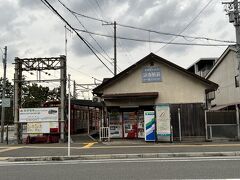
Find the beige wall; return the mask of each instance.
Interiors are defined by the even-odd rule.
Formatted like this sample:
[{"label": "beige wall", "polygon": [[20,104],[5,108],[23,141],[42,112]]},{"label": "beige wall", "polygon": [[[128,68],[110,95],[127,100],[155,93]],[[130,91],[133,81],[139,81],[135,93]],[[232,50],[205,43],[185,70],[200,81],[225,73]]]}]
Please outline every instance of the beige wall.
[{"label": "beige wall", "polygon": [[[108,87],[104,90],[103,94],[126,93],[152,92],[158,92],[159,94],[158,98],[154,101],[155,100],[146,100],[145,103],[148,104],[153,104],[153,101],[155,104],[162,103],[205,103],[205,89],[207,89],[207,85],[204,84],[197,79],[193,78],[188,75],[184,74],[178,70],[172,68],[166,65],[162,64],[155,63],[154,66],[160,66],[161,70],[162,78],[162,82],[146,83],[142,83],[142,66],[135,71],[126,76],[122,79]],[[134,103],[130,101],[120,101],[110,103],[106,101],[108,105],[114,105],[125,104],[134,105]],[[150,64],[146,64],[147,66]]]},{"label": "beige wall", "polygon": [[235,85],[235,75],[237,74],[237,70],[238,64],[236,60],[236,54],[235,52],[231,50],[225,57],[221,63],[218,66],[213,73],[208,79],[218,84],[219,86],[218,90],[215,93],[215,100],[210,104],[222,105],[235,103],[240,102],[240,88],[236,88]]}]

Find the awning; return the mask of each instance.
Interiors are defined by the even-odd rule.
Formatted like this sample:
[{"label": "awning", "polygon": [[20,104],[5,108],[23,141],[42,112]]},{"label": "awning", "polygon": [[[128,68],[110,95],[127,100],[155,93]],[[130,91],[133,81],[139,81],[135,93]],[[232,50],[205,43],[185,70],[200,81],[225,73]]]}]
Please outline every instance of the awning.
[{"label": "awning", "polygon": [[126,99],[133,98],[137,99],[136,98],[138,99],[149,98],[147,99],[152,98],[157,98],[158,96],[158,92],[143,92],[139,93],[129,93],[113,94],[104,94],[103,97],[105,100],[116,99]]}]

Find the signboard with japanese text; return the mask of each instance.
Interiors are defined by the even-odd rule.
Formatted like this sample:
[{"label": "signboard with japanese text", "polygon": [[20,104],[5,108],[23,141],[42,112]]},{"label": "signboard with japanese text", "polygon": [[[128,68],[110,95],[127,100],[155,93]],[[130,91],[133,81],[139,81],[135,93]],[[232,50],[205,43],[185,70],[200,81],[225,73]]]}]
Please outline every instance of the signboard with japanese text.
[{"label": "signboard with japanese text", "polygon": [[171,133],[170,116],[170,109],[169,105],[157,105],[156,108],[156,119],[157,133],[157,137],[158,141],[170,141],[171,139]]},{"label": "signboard with japanese text", "polygon": [[27,133],[31,134],[50,133],[51,129],[58,129],[58,108],[21,108],[19,111],[19,122],[23,123],[27,123]]},{"label": "signboard with japanese text", "polygon": [[157,82],[161,82],[162,80],[161,70],[159,66],[145,66],[147,67],[143,67],[142,72],[142,82],[144,83]]},{"label": "signboard with japanese text", "polygon": [[52,107],[54,108],[20,108],[19,111],[19,122],[57,122],[58,120],[58,108],[56,107]]}]

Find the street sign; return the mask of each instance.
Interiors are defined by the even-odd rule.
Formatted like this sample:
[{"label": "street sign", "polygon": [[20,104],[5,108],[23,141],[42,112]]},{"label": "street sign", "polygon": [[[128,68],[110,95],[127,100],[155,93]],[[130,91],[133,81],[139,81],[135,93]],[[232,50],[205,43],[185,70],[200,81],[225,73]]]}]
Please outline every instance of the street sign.
[{"label": "street sign", "polygon": [[2,98],[2,107],[11,107],[11,103],[10,98]]}]

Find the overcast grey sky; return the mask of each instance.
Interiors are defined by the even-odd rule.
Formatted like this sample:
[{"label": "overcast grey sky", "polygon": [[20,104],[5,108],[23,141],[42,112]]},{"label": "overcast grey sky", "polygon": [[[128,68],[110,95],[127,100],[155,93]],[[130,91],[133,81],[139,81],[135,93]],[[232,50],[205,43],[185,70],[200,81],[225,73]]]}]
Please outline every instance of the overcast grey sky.
[{"label": "overcast grey sky", "polygon": [[[199,36],[225,40],[230,40],[235,41],[235,31],[233,25],[228,22],[228,18],[221,0],[125,0],[60,0],[73,11],[89,16],[113,22],[114,20],[118,23],[128,25],[169,33],[180,34],[195,17],[195,19],[182,34],[190,36]],[[64,23],[39,0],[0,0],[0,47],[8,46],[8,66],[7,77],[12,80],[14,71],[13,67],[14,57],[24,58],[57,56],[65,54],[65,42]],[[137,42],[125,40],[117,40],[117,55],[118,67],[120,71],[126,68],[152,52],[176,64],[185,68],[200,58],[209,57],[219,57],[227,47],[209,47],[168,45],[145,42]],[[105,77],[112,77],[112,75],[92,53],[80,39],[73,33],[67,32],[68,43],[67,47],[68,51],[68,71],[71,75],[71,79],[76,80],[77,83],[93,83],[93,77],[101,80]],[[73,15],[68,12],[57,0],[49,0],[53,7],[75,28],[83,29],[82,24],[89,31],[109,35],[113,35],[113,26],[103,26],[101,22],[96,21],[79,16],[80,24]],[[102,59],[113,71],[113,66],[109,62],[113,56],[113,39],[109,38],[92,35],[106,52],[106,54],[98,47],[95,41],[87,33],[80,33],[88,42],[109,60]],[[175,37],[140,31],[117,26],[117,36],[158,41],[169,41]],[[216,42],[186,38],[177,38],[172,42],[215,44]],[[32,79],[37,77],[26,73],[27,78]],[[58,72],[52,72],[50,76],[58,76]],[[1,62],[0,69],[0,77],[3,74]],[[204,11],[203,9],[208,4]]]}]

